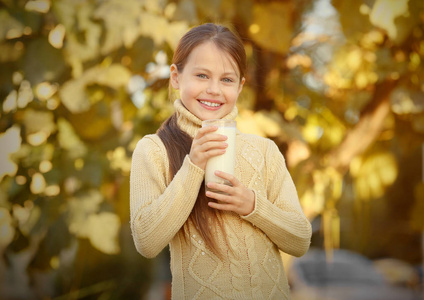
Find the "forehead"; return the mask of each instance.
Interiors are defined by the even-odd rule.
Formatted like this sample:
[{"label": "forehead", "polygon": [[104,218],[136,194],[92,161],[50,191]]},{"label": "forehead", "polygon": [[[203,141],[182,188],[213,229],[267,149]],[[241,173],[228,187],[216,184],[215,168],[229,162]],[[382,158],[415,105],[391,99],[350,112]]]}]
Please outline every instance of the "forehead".
[{"label": "forehead", "polygon": [[225,72],[234,72],[238,77],[240,72],[236,63],[232,56],[227,52],[219,48],[211,41],[207,41],[195,47],[190,54],[187,60],[186,66],[197,68],[204,68],[208,69],[212,71]]}]

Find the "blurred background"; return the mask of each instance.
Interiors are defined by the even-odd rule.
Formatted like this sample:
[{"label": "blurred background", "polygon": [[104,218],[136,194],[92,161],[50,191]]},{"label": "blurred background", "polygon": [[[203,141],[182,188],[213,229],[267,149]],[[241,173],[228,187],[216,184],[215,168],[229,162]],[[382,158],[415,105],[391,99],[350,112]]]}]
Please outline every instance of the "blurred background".
[{"label": "blurred background", "polygon": [[132,0],[0,0],[0,299],[168,299],[170,290],[169,253],[167,248],[155,259],[147,260],[136,252],[129,228],[129,178],[132,152],[138,140],[146,134],[153,133],[174,110],[168,96],[169,65],[178,39],[191,27],[206,22],[218,22],[230,26],[240,34],[245,44],[249,66],[245,86],[238,102],[238,126],[241,131],[271,138],[280,147],[297,188],[302,206],[313,227],[311,250],[300,260],[284,256],[294,299],[423,299],[424,209],[424,2],[419,0]]}]

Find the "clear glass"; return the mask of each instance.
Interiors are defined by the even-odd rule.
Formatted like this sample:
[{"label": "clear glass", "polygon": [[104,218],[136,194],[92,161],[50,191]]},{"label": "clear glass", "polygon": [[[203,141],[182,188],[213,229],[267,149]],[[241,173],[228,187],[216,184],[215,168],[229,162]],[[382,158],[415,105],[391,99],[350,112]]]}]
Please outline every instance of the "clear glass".
[{"label": "clear glass", "polygon": [[[231,185],[230,182],[219,177],[214,174],[216,170],[217,170],[234,175],[235,161],[236,135],[236,131],[237,123],[233,120],[215,119],[213,120],[206,120],[202,122],[202,127],[211,126],[213,125],[218,127],[217,131],[214,132],[220,134],[227,136],[227,140],[225,142],[229,144],[224,154],[210,158],[207,163],[205,171],[205,184],[212,182],[223,184]],[[209,189],[206,185],[206,191],[210,190],[215,192],[219,192]]]}]

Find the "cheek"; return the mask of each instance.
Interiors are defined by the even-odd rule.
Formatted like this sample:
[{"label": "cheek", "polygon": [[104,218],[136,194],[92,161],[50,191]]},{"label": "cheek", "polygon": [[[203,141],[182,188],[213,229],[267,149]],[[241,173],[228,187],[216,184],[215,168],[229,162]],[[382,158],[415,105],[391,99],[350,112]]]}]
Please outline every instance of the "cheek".
[{"label": "cheek", "polygon": [[194,94],[198,93],[201,89],[201,85],[199,84],[193,83],[195,82],[191,82],[183,85],[180,89],[184,94]]},{"label": "cheek", "polygon": [[226,91],[226,95],[228,99],[229,98],[233,100],[237,100],[239,93],[239,92],[238,88],[231,88]]}]

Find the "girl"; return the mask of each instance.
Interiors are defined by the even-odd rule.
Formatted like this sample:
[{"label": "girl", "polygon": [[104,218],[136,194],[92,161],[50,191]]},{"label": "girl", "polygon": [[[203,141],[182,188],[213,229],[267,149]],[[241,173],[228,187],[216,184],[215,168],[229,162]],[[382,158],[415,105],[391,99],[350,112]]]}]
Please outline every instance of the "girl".
[{"label": "girl", "polygon": [[215,174],[229,181],[233,186],[209,183],[208,187],[225,193],[205,193],[204,180],[206,162],[211,157],[223,154],[227,145],[225,136],[214,133],[218,127],[209,126],[201,129],[201,121],[211,119],[236,119],[237,113],[236,102],[245,81],[246,55],[241,39],[225,27],[213,24],[204,24],[192,29],[182,37],[176,49],[171,67],[170,84],[173,88],[179,90],[180,98],[174,102],[175,112],[162,126],[156,134],[145,136],[139,141],[133,154],[130,187],[131,227],[136,248],[144,257],[153,258],[170,244],[173,299],[290,299],[289,288],[279,250],[295,256],[301,256],[308,250],[311,236],[311,227],[300,206],[296,190],[282,155],[276,145],[269,139],[237,132],[236,143],[236,164],[234,176],[221,172]]}]

